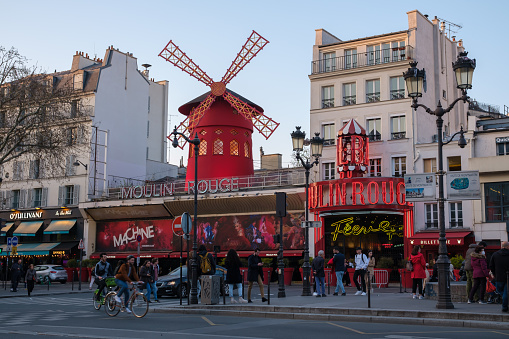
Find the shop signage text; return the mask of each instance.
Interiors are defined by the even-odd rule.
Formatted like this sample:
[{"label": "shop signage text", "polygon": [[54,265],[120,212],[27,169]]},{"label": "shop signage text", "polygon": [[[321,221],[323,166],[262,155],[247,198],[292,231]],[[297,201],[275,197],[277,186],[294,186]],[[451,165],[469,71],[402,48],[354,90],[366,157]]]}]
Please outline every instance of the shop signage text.
[{"label": "shop signage text", "polygon": [[9,217],[12,220],[31,219],[41,219],[43,214],[43,211],[39,211],[37,212],[21,212],[11,213]]},{"label": "shop signage text", "polygon": [[117,247],[125,245],[130,242],[136,242],[138,235],[141,235],[142,239],[147,239],[154,238],[154,226],[148,226],[144,228],[135,227],[129,228],[122,234],[122,233],[117,236],[113,236],[114,247]]},{"label": "shop signage text", "polygon": [[390,241],[394,237],[392,236],[403,237],[403,226],[392,225],[389,221],[381,221],[376,229],[371,225],[368,226],[364,225],[354,224],[354,217],[350,217],[338,221],[331,224],[334,229],[332,233],[333,237],[333,241],[336,241],[338,235],[343,233],[346,237],[352,235],[357,236],[361,234],[366,234],[374,232],[382,232],[388,235]]},{"label": "shop signage text", "polygon": [[[437,239],[414,239],[410,240],[410,245],[419,245],[423,246],[428,245],[439,245],[439,240]],[[446,239],[447,246],[448,245],[463,245],[463,239]]]}]

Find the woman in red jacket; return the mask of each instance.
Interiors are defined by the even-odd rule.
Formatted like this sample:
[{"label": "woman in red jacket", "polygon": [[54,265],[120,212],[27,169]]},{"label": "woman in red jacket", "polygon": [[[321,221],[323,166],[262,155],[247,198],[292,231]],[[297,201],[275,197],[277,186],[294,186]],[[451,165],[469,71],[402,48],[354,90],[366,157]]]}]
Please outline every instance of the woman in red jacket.
[{"label": "woman in red jacket", "polygon": [[[409,259],[413,266],[413,270],[411,273],[411,277],[413,281],[412,289],[413,299],[424,299],[423,294],[423,281],[426,277],[425,268],[426,270],[426,263],[423,255],[421,252],[420,246],[414,246]],[[419,286],[419,296],[416,295],[417,286]]]},{"label": "woman in red jacket", "polygon": [[483,246],[478,245],[475,249],[471,256],[471,266],[473,270],[473,276],[474,284],[470,293],[468,297],[468,304],[472,303],[473,298],[479,287],[480,289],[480,295],[479,304],[487,304],[484,300],[485,291],[486,287],[486,279],[489,275],[489,271],[487,265],[486,258]]}]

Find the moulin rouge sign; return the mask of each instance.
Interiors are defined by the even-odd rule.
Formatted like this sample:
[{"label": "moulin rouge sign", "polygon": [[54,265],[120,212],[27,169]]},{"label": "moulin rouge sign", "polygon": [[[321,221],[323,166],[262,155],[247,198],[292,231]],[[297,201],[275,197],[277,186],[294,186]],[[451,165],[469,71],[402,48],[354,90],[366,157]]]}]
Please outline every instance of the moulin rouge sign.
[{"label": "moulin rouge sign", "polygon": [[335,207],[346,206],[392,205],[407,206],[405,199],[405,187],[403,178],[368,178],[349,178],[325,181],[310,184],[309,189],[309,206],[311,210]]}]

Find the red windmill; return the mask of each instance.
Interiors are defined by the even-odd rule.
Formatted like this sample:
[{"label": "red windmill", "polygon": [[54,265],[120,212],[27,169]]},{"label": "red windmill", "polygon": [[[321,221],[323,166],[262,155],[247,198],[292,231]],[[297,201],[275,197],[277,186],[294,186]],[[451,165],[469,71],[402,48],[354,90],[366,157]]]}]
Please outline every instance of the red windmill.
[{"label": "red windmill", "polygon": [[[267,140],[280,124],[263,114],[262,108],[225,87],[257,54],[269,42],[257,33],[254,30],[225,74],[219,82],[215,82],[175,44],[171,40],[158,55],[210,87],[210,91],[180,107],[178,111],[188,117],[178,126],[176,130],[192,138],[196,132],[201,140],[199,151],[199,166],[205,171],[204,178],[220,178],[253,175],[252,140],[253,125]],[[187,173],[187,180],[193,180],[194,162],[190,160],[195,156],[190,146]],[[179,146],[182,150],[186,143],[185,139],[178,136]]]}]

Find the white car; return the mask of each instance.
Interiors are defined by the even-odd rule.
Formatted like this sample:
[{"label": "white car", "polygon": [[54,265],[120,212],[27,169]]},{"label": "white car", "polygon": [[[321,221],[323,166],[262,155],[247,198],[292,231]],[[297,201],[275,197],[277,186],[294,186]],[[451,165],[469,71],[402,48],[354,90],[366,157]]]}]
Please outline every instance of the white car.
[{"label": "white car", "polygon": [[59,265],[35,265],[34,268],[36,272],[37,276],[37,282],[44,281],[45,277],[49,277],[50,281],[54,282],[58,281],[62,284],[65,284],[68,278],[65,270],[63,266]]}]

